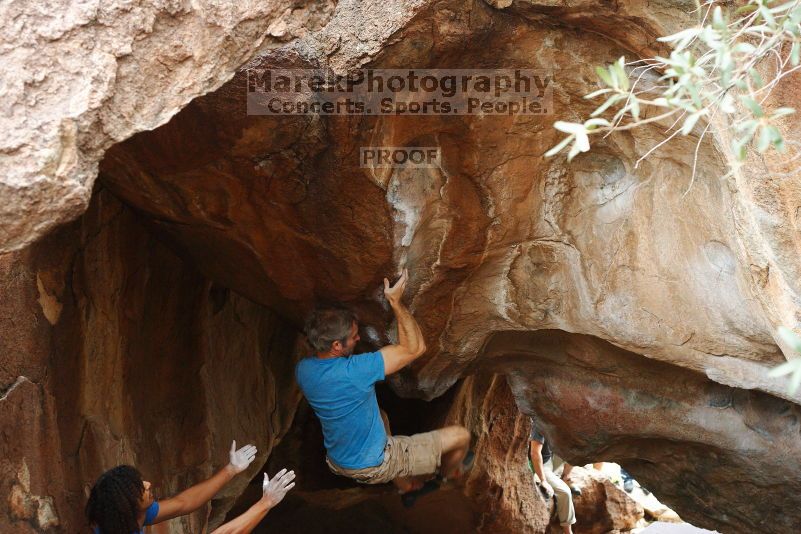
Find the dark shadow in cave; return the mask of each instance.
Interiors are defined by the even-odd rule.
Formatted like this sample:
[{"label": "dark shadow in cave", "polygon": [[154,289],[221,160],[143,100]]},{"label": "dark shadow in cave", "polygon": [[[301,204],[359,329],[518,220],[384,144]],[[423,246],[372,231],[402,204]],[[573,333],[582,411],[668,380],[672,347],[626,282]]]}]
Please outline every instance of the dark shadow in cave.
[{"label": "dark shadow in cave", "polygon": [[[394,487],[390,484],[366,486],[331,473],[326,465],[321,424],[308,404],[304,399],[299,406],[290,429],[273,451],[264,469],[271,475],[284,467],[294,470],[298,476],[296,488],[287,495],[280,505],[270,512],[254,532],[259,534],[286,532],[323,533],[343,532],[354,533],[402,533],[437,534],[474,531],[476,515],[473,503],[464,495],[453,489],[436,493],[421,501],[411,510],[404,509]],[[386,411],[394,434],[407,435],[431,430],[443,426],[458,384],[443,395],[431,401],[398,397],[384,382],[376,387],[380,407]],[[251,482],[227,516],[232,518],[243,512],[260,497],[262,478],[259,474]],[[443,506],[454,513],[440,514]]]}]

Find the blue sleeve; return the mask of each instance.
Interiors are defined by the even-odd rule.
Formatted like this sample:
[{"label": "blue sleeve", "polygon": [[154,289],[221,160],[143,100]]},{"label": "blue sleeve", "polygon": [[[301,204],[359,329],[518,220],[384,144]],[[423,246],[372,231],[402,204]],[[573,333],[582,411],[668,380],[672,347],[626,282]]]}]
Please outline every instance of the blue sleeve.
[{"label": "blue sleeve", "polygon": [[370,352],[351,356],[346,369],[349,378],[356,387],[364,391],[369,390],[375,383],[384,379],[385,375],[384,363],[383,358],[380,352]]},{"label": "blue sleeve", "polygon": [[295,366],[294,370],[294,374],[296,381],[296,383],[301,387],[299,388],[303,389],[303,385],[301,383],[300,375],[299,373],[301,364],[303,360],[300,360]]},{"label": "blue sleeve", "polygon": [[159,512],[159,505],[157,501],[154,501],[146,510],[144,526],[151,525],[156,518]]}]

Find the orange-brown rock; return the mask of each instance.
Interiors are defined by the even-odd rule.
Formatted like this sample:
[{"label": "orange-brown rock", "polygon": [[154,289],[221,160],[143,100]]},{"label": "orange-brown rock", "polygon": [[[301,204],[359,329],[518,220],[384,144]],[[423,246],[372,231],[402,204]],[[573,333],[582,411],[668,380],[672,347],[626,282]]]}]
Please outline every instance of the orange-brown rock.
[{"label": "orange-brown rock", "polygon": [[[0,288],[4,297],[0,319],[0,351],[5,356],[0,371],[0,472],[0,490],[8,501],[0,510],[1,532],[82,532],[86,490],[101,472],[122,462],[136,465],[161,495],[170,495],[228,463],[227,451],[232,439],[257,443],[260,451],[248,474],[255,474],[291,420],[300,395],[291,375],[296,332],[276,314],[208,281],[146,230],[138,216],[105,191],[99,191],[89,211],[81,219],[27,250],[0,256]],[[183,520],[183,532],[198,532],[208,520],[218,522],[249,480],[243,475],[210,506]]]},{"label": "orange-brown rock", "polygon": [[0,147],[0,253],[21,248],[58,225],[76,218],[86,210],[97,173],[97,165],[107,148],[137,132],[160,126],[195,97],[218,88],[259,48],[279,45],[324,25],[334,4],[325,0],[302,2],[271,0],[254,3],[234,3],[205,0],[190,3],[156,0],[131,2],[114,0],[79,3],[57,0],[42,4],[13,0],[4,4],[0,13],[4,22],[0,35],[0,55],[5,71],[2,91],[6,112],[0,118],[0,127],[4,132]]},{"label": "orange-brown rock", "polygon": [[[697,138],[678,138],[640,162],[638,158],[663,137],[661,125],[613,135],[570,163],[541,156],[558,139],[550,117],[248,116],[244,113],[245,71],[215,93],[195,100],[162,129],[140,134],[112,149],[101,166],[103,183],[154,222],[206,276],[287,314],[296,324],[316,299],[340,299],[361,312],[367,337],[377,344],[387,341],[389,316],[380,299],[381,278],[403,265],[411,267],[410,302],[429,342],[427,355],[391,383],[400,394],[433,398],[486,360],[485,345],[495,332],[558,330],[589,335],[637,355],[645,368],[660,369],[663,380],[643,387],[643,397],[678,377],[693,377],[709,388],[732,388],[733,394],[792,409],[800,394],[788,395],[784,380],[767,378],[766,370],[785,359],[772,332],[800,309],[791,283],[796,249],[788,239],[763,240],[764,213],[789,221],[780,209],[766,212],[767,191],[756,200],[737,189],[737,180],[719,180],[727,173],[725,152],[713,141],[700,143],[696,176],[691,179]],[[537,2],[496,3],[446,2],[393,4],[392,16],[379,32],[368,30],[370,47],[354,45],[351,4],[340,4],[326,29],[283,49],[260,54],[248,67],[310,67],[321,63],[342,72],[360,65],[382,68],[412,65],[460,68],[518,66],[553,70],[555,115],[566,120],[588,115],[592,107],[580,97],[593,88],[594,65],[655,47],[648,35],[667,32],[685,18],[680,5],[666,4],[663,11],[585,2],[568,9]],[[774,473],[778,462],[794,461],[801,450],[778,425],[783,445],[771,453],[739,448],[737,440],[759,438],[746,413],[731,409],[731,422],[706,442],[688,430],[677,415],[663,409],[655,419],[665,424],[661,439],[715,458],[715,472],[731,469],[768,494],[772,484],[758,473]],[[683,516],[705,525],[719,521],[734,528],[763,528],[757,500],[717,481],[708,470],[686,471],[681,484],[647,475],[646,461],[631,469]],[[358,167],[359,146],[440,146],[444,163],[436,169],[383,172]],[[564,453],[589,459],[608,456],[607,429],[596,424],[586,436],[578,422]],[[599,407],[605,422],[640,418],[645,407],[617,402]],[[569,410],[568,398],[551,393],[551,418]],[[519,403],[528,402],[521,388],[539,378],[535,366],[515,386]],[[640,429],[628,426],[623,439],[639,444],[650,437]],[[703,413],[708,405],[701,395],[687,401]],[[737,513],[711,514],[706,508],[724,510],[737,501]],[[703,503],[686,488],[704,488]],[[593,372],[605,377],[603,362],[596,362]],[[601,19],[600,36],[590,21]],[[588,445],[575,449],[578,436]],[[642,33],[627,31],[636,22]],[[740,470],[747,458],[753,469]]]},{"label": "orange-brown rock", "polygon": [[[134,87],[149,86],[137,100],[117,93],[110,102],[142,102],[143,121],[97,122],[95,112],[83,114],[94,125],[111,125],[112,135],[86,133],[85,177],[110,142],[158,125],[184,105],[169,123],[111,147],[101,165],[102,191],[82,220],[27,250],[0,257],[3,290],[1,396],[3,490],[12,496],[4,521],[18,529],[76,524],[84,484],[104,465],[134,460],[172,489],[209,472],[228,438],[251,427],[267,449],[288,425],[296,398],[290,374],[293,337],[289,334],[316,300],[340,300],[359,310],[369,345],[392,340],[390,316],[380,297],[381,280],[405,265],[410,268],[409,302],[423,327],[429,352],[390,384],[398,394],[432,399],[480,368],[508,376],[515,401],[500,408],[507,416],[517,408],[542,420],[560,453],[571,461],[617,460],[683,517],[697,524],[735,532],[786,532],[799,523],[799,393],[788,395],[785,380],[768,378],[765,371],[786,358],[773,336],[777,325],[800,326],[797,212],[801,199],[791,160],[755,157],[729,174],[728,124],[713,124],[708,139],[678,138],[639,161],[664,135],[663,124],[612,135],[570,163],[542,156],[559,138],[552,121],[586,117],[594,107],[581,97],[595,88],[594,66],[620,57],[659,53],[656,37],[688,24],[686,2],[418,1],[340,1],[326,26],[285,47],[261,51],[246,67],[328,67],[342,74],[361,66],[463,68],[528,67],[553,71],[555,116],[534,116],[249,116],[245,113],[246,75],[244,68],[213,93],[185,102],[220,85],[257,44],[231,45],[207,75],[163,110],[153,92],[170,96],[174,82],[150,87],[146,70]],[[487,496],[484,509],[509,511],[500,522],[538,528],[547,522],[518,465],[505,455],[525,438],[520,423],[490,436],[492,406],[473,404],[459,416],[484,438],[474,488]],[[437,169],[383,171],[358,167],[361,146],[438,146],[443,164]],[[88,197],[85,179],[78,194],[32,205],[46,222],[77,213]],[[41,221],[18,220],[12,248],[36,235]],[[772,98],[798,103],[797,91],[783,87]],[[263,19],[246,35],[263,36]],[[788,144],[800,141],[788,122]],[[73,165],[69,150],[58,169]],[[196,528],[204,519],[196,516],[184,528]],[[241,402],[253,412],[232,413]]]},{"label": "orange-brown rock", "polygon": [[793,493],[799,482],[785,467],[799,462],[798,423],[801,418],[798,405],[763,393],[718,384],[698,373],[648,359],[592,336],[549,330],[534,332],[509,332],[494,334],[483,352],[486,364],[496,369],[504,369],[520,409],[535,415],[556,451],[576,466],[595,461],[616,461],[689,523],[734,532],[780,532],[792,530],[798,520],[775,491],[754,489],[779,484]]},{"label": "orange-brown rock", "polygon": [[[412,508],[405,508],[391,484],[367,487],[331,474],[325,467],[320,425],[307,404],[302,402],[291,428],[274,451],[269,463],[270,470],[287,466],[297,473],[303,485],[288,495],[285,503],[273,511],[255,532],[263,534],[297,531],[312,533],[341,532],[406,532],[416,534],[438,534],[454,532],[521,533],[561,533],[553,500],[546,500],[535,486],[533,476],[527,465],[529,421],[519,410],[504,376],[483,375],[465,379],[456,389],[432,403],[397,399],[381,388],[378,394],[395,433],[408,434],[457,422],[468,426],[472,433],[476,462],[469,476],[459,482],[448,482],[435,492],[420,498]],[[628,532],[643,516],[643,508],[605,476],[576,467],[574,480],[585,492],[575,500],[577,520],[576,533]],[[256,477],[231,513],[231,517],[245,509],[260,495],[260,481]]]},{"label": "orange-brown rock", "polygon": [[[561,532],[553,500],[546,500],[534,483],[534,477],[527,464],[528,439],[530,428],[529,418],[520,411],[504,376],[482,374],[467,379],[460,385],[451,410],[450,418],[469,427],[474,435],[477,463],[466,483],[465,494],[476,500],[480,515],[478,522],[483,532],[532,533]],[[574,499],[577,522],[574,527],[575,532],[583,534],[630,531],[644,515],[642,507],[603,475],[574,466],[570,481],[582,489],[582,494]]]},{"label": "orange-brown rock", "polygon": [[570,476],[571,482],[581,488],[582,494],[573,498],[578,520],[575,530],[582,533],[595,534],[604,534],[610,532],[625,532],[634,529],[645,514],[642,506],[616,485],[607,476],[575,466]]}]

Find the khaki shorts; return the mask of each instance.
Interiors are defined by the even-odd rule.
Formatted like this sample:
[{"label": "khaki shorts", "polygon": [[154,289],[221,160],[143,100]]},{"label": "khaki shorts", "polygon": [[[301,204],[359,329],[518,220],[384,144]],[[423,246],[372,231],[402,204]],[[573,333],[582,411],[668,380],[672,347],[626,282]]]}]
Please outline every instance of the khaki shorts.
[{"label": "khaki shorts", "polygon": [[345,476],[365,484],[378,484],[390,482],[396,478],[420,475],[435,474],[440,467],[442,442],[439,430],[408,436],[388,436],[384,452],[383,462],[377,466],[359,469],[348,469],[339,467],[326,457],[326,461],[331,471],[337,474]]}]

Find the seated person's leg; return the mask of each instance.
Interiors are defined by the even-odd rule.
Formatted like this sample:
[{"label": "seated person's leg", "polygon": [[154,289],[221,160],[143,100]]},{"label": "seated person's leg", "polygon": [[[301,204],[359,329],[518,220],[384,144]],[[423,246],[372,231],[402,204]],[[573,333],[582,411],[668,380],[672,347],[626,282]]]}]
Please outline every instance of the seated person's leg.
[{"label": "seated person's leg", "polygon": [[568,485],[571,491],[574,496],[580,496],[582,493],[580,488],[571,482],[569,478],[574,466],[566,462],[563,465],[563,471],[561,477]]},{"label": "seated person's leg", "polygon": [[574,506],[570,489],[567,484],[550,469],[546,467],[544,472],[547,482],[552,486],[556,500],[557,513],[560,524],[564,527],[572,525],[576,522]]}]

